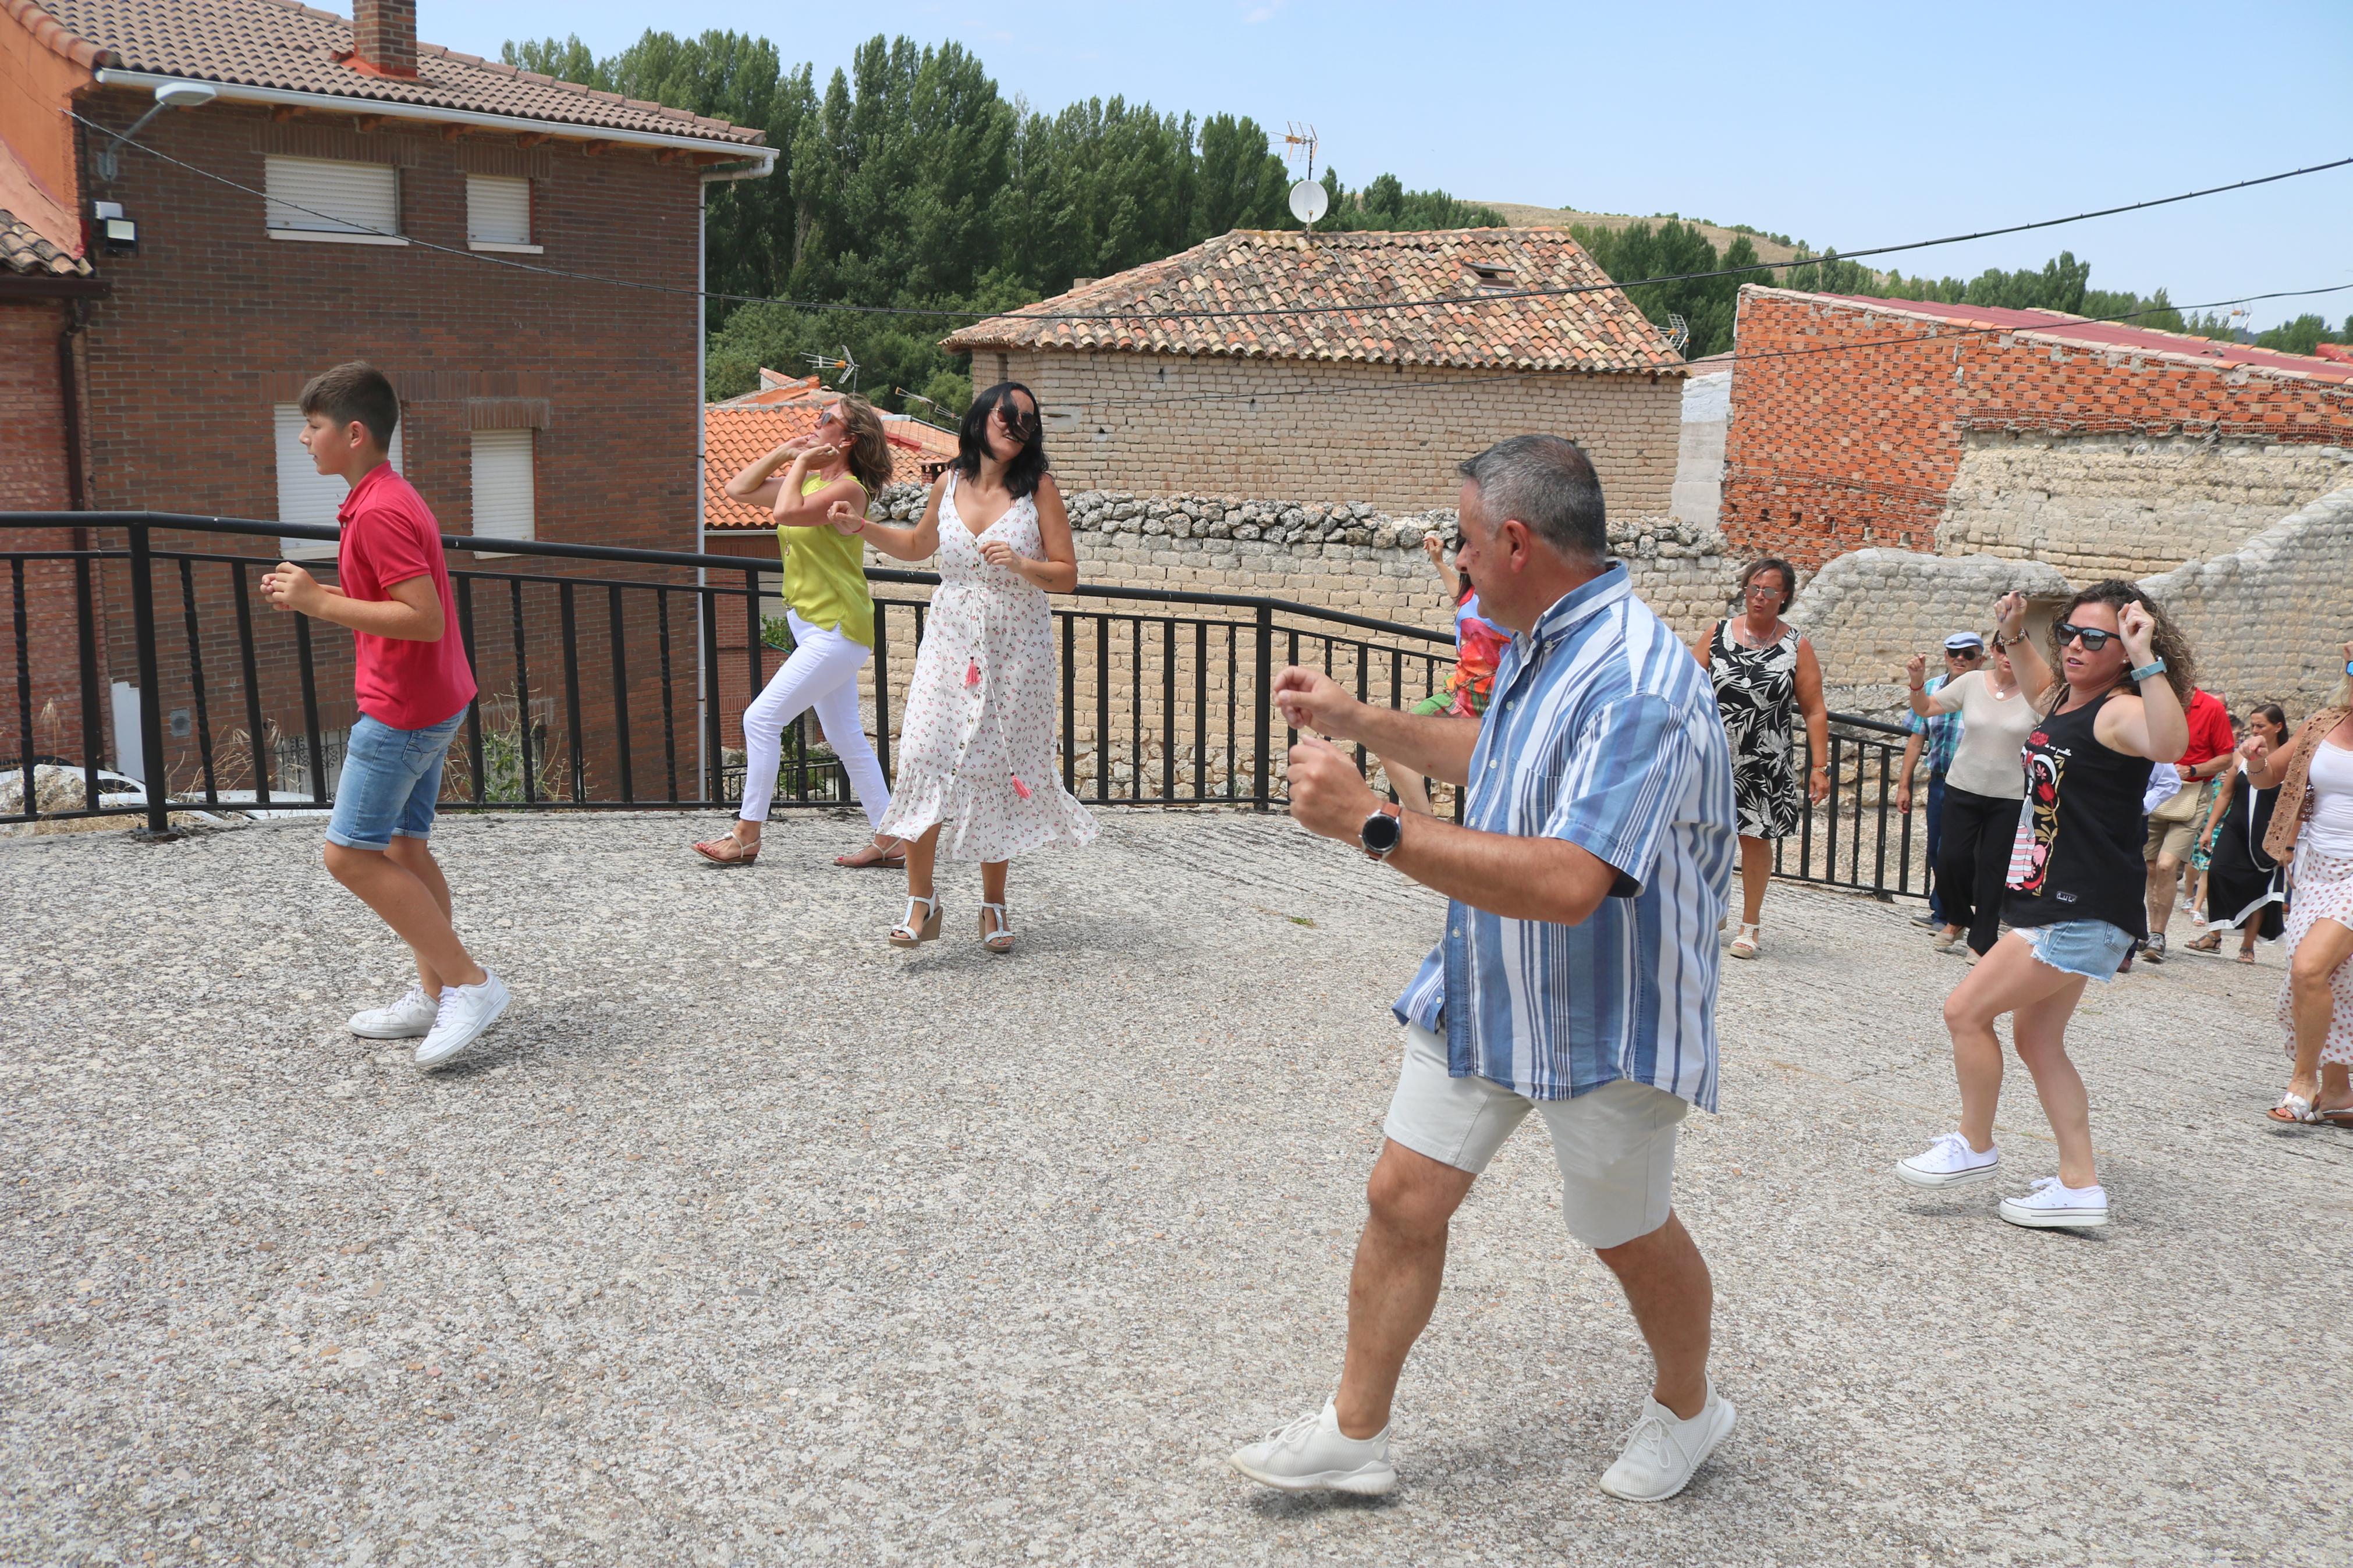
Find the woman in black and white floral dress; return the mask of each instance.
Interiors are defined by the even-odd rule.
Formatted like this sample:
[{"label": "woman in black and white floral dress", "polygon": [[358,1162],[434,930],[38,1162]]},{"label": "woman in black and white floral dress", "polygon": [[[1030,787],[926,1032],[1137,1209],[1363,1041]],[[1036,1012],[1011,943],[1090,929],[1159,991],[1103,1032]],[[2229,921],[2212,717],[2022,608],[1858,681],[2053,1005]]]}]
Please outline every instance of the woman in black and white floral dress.
[{"label": "woman in black and white floral dress", "polygon": [[[1757,957],[1762,899],[1772,871],[1773,842],[1796,832],[1809,801],[1818,803],[1829,795],[1827,717],[1819,663],[1809,641],[1780,617],[1796,596],[1795,571],[1787,561],[1767,557],[1751,563],[1739,579],[1743,614],[1715,624],[1705,645],[1694,647],[1694,655],[1709,668],[1733,754],[1736,814],[1740,849],[1744,917],[1729,953],[1743,960]],[[1804,787],[1799,784],[1793,756],[1793,713],[1803,712],[1814,763]]]},{"label": "woman in black and white floral dress", "polygon": [[941,920],[933,871],[943,840],[948,858],[981,863],[980,939],[988,952],[1003,953],[1014,945],[1005,896],[1009,859],[1044,847],[1087,844],[1096,835],[1093,820],[1060,784],[1057,763],[1056,667],[1048,594],[1075,588],[1078,572],[1068,519],[1047,466],[1035,399],[1020,384],[1004,383],[977,395],[962,425],[958,462],[934,487],[919,523],[897,529],[847,517],[843,523],[885,554],[913,562],[935,555],[941,584],[931,603],[904,708],[896,789],[876,833],[907,843],[908,909],[888,940],[908,948],[937,937]]}]

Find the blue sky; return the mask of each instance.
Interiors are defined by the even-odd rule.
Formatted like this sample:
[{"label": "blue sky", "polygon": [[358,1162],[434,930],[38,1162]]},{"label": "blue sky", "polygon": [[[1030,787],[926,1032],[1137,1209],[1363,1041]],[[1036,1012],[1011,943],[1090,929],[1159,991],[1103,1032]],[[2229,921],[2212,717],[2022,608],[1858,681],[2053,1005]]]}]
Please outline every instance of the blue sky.
[{"label": "blue sky", "polygon": [[[624,47],[651,24],[681,33],[727,27],[771,37],[786,62],[815,61],[820,82],[875,32],[960,42],[980,57],[1006,93],[1049,110],[1078,99],[1122,95],[1167,110],[1246,113],[1278,132],[1287,121],[1314,122],[1328,162],[1353,185],[1383,172],[1472,198],[1739,222],[1846,250],[2061,216],[2353,155],[2353,5],[2343,0],[2214,5],[1983,3],[1938,14],[1903,5],[1653,5],[1328,4],[1322,0],[1201,0],[1177,6],[1037,1],[789,7],[728,0],[672,0],[659,8],[613,0],[420,0],[422,37],[494,58],[503,39],[577,33],[599,54]],[[2040,264],[2064,247],[2092,262],[2094,287],[2169,289],[2178,303],[2353,281],[2353,168],[2141,214],[1920,253],[1877,264],[1942,276]],[[2338,324],[2353,309],[2353,290],[2253,306],[2261,327],[2313,309]]]}]

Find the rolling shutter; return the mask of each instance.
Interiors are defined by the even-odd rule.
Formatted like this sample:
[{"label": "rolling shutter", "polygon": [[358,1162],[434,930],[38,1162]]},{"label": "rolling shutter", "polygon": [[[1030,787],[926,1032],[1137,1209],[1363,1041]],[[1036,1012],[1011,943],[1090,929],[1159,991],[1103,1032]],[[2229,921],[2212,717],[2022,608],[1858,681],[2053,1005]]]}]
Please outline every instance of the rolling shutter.
[{"label": "rolling shutter", "polygon": [[[275,405],[274,419],[279,521],[285,523],[332,526],[349,489],[341,478],[320,474],[300,438],[306,422],[297,404]],[[288,560],[332,559],[337,552],[333,542],[280,537],[280,555]],[[403,471],[402,430],[396,425],[389,449],[389,461],[396,471]]]},{"label": "rolling shutter", "polygon": [[534,432],[529,428],[472,431],[472,532],[476,537],[530,540],[535,536]]},{"label": "rolling shutter", "polygon": [[266,160],[267,222],[269,229],[322,233],[360,233],[396,237],[400,232],[398,174],[392,165],[269,155]]},{"label": "rolling shutter", "polygon": [[532,244],[532,191],[529,178],[470,174],[466,177],[469,242],[521,245]]}]

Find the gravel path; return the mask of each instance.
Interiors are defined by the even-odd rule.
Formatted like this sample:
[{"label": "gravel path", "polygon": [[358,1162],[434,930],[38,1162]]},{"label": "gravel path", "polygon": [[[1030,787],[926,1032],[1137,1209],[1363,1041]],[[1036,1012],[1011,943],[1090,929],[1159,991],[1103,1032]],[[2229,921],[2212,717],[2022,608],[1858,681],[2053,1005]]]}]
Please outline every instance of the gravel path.
[{"label": "gravel path", "polygon": [[[786,819],[753,872],[707,870],[684,847],[704,823],[663,816],[448,819],[439,837],[470,938],[514,986],[517,1007],[476,1060],[431,1078],[341,1029],[343,1016],[400,988],[396,944],[322,874],[316,825],[250,826],[152,847],[104,833],[0,842],[8,1093],[0,1226],[0,1556],[12,1563],[2345,1563],[2353,1422],[2339,1396],[2353,1134],[2263,1122],[2284,1070],[2270,1011],[2280,972],[2188,956],[2093,994],[2075,1027],[2118,1221],[2104,1234],[2021,1233],[1997,1221],[1985,1188],[1959,1201],[1914,1194],[1888,1172],[1954,1115],[1938,999],[1960,973],[1888,906],[1785,887],[1771,895],[1765,962],[1727,966],[1724,1115],[1687,1122],[1678,1205],[1711,1258],[1721,1298],[1716,1374],[1742,1425],[1682,1500],[1646,1509],[1596,1489],[1648,1374],[1615,1287],[1562,1232],[1544,1137],[1524,1129],[1466,1205],[1439,1316],[1400,1394],[1400,1490],[1381,1501],[1280,1499],[1226,1469],[1229,1447],[1320,1403],[1336,1371],[1347,1260],[1399,1047],[1386,1011],[1439,922],[1430,896],[1276,817],[1108,813],[1096,847],[1016,869],[1017,955],[979,951],[970,868],[947,880],[947,941],[910,956],[884,947],[895,879],[827,864],[859,831],[840,817]],[[2002,1126],[2015,1188],[2054,1159],[2021,1073]]]}]

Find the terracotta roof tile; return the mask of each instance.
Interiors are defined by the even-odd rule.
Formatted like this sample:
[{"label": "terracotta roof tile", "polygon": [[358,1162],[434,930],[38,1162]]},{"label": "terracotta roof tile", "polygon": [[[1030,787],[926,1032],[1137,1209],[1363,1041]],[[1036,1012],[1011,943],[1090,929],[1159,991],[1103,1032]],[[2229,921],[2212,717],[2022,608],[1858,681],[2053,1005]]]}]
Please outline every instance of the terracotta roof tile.
[{"label": "terracotta roof tile", "polygon": [[[724,493],[726,480],[780,443],[812,429],[823,405],[813,400],[779,405],[730,403],[706,405],[705,526],[712,530],[763,530],[774,525],[768,510],[734,500]],[[956,437],[913,420],[889,419],[894,482],[926,483],[925,464],[951,461],[956,454]]]},{"label": "terracotta roof tile", "polygon": [[764,132],[679,110],[635,100],[419,42],[415,79],[368,75],[336,58],[353,48],[353,25],[347,18],[286,0],[0,0],[28,23],[44,13],[64,29],[64,37],[43,38],[48,47],[90,64],[213,81],[501,115],[586,128],[655,132],[744,145],[763,142]]},{"label": "terracotta roof tile", "polygon": [[[985,348],[1114,351],[1535,370],[1626,372],[1680,368],[1683,362],[1565,230],[1532,228],[1317,235],[1238,229],[1178,255],[1090,283],[1058,298],[960,330],[943,342],[952,353]],[[1313,307],[1376,300],[1398,302],[1377,307],[1250,316],[1176,315],[1171,312]],[[1510,297],[1510,289],[1598,286],[1596,293]],[[1103,321],[1038,321],[1042,313],[1103,312]]]},{"label": "terracotta roof tile", "polygon": [[34,231],[7,210],[0,208],[0,270],[25,275],[71,277],[90,277],[93,270],[86,259],[70,255]]}]

